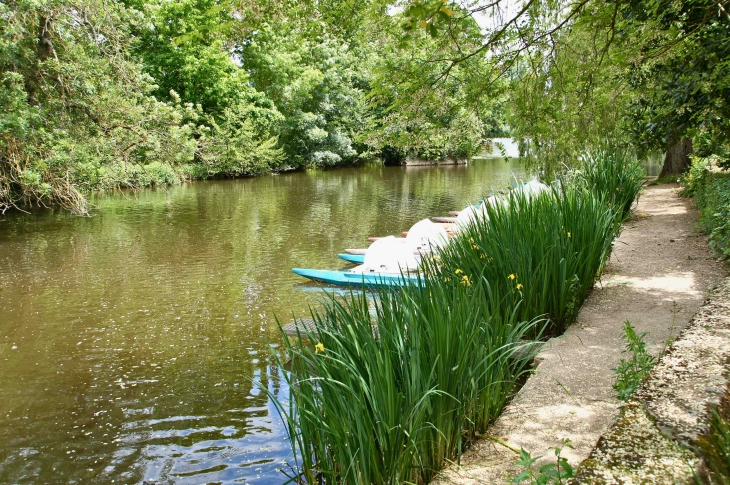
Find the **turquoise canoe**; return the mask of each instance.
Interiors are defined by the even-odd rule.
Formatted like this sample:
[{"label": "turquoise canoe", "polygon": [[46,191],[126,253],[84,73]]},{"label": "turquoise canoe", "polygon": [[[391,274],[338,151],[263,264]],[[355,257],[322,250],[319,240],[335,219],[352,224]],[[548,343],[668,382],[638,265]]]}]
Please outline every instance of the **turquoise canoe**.
[{"label": "turquoise canoe", "polygon": [[355,254],[342,253],[338,254],[339,258],[351,263],[358,264],[363,264],[365,258],[364,254]]},{"label": "turquoise canoe", "polygon": [[409,282],[416,284],[420,284],[421,279],[417,276],[410,277],[408,276],[395,275],[380,273],[372,273],[368,274],[345,271],[321,270],[312,269],[294,268],[292,273],[317,281],[336,285],[347,286],[361,287],[363,284],[368,287],[390,287],[401,286]]},{"label": "turquoise canoe", "polygon": [[[351,263],[358,264],[363,264],[364,262],[365,255],[363,254],[340,253],[338,256],[341,259]],[[422,256],[419,252],[415,257],[418,259]]]}]

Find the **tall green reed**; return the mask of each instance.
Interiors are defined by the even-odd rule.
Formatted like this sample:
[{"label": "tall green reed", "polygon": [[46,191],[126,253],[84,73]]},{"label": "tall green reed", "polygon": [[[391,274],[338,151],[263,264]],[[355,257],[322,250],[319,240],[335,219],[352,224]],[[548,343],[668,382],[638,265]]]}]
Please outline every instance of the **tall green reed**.
[{"label": "tall green reed", "polygon": [[459,456],[464,439],[485,431],[501,410],[530,358],[529,352],[517,352],[526,334],[539,332],[540,320],[525,322],[517,320],[517,312],[502,311],[493,317],[494,308],[502,308],[490,286],[480,273],[473,273],[471,285],[446,283],[431,277],[435,266],[426,263],[425,276],[420,285],[409,285],[398,290],[382,289],[377,291],[372,314],[365,296],[353,294],[344,299],[331,298],[324,302],[323,309],[313,313],[316,330],[287,343],[286,350],[291,359],[291,372],[287,377],[291,392],[289,405],[278,404],[287,423],[301,474],[296,479],[310,483],[425,483],[449,459]]},{"label": "tall green reed", "polygon": [[571,173],[576,178],[575,182],[581,183],[598,196],[604,198],[610,204],[616,207],[622,222],[628,218],[633,204],[636,199],[641,188],[646,174],[637,159],[629,151],[610,147],[605,147],[588,154],[581,169]]},{"label": "tall green reed", "polygon": [[536,195],[530,195],[514,190],[500,203],[487,207],[487,217],[478,219],[463,230],[435,257],[440,258],[440,278],[448,279],[478,272],[489,282],[496,299],[503,302],[505,309],[516,308],[518,320],[528,320],[545,314],[552,322],[554,331],[561,331],[571,322],[610,254],[612,242],[620,227],[616,210],[588,189],[564,185]]}]

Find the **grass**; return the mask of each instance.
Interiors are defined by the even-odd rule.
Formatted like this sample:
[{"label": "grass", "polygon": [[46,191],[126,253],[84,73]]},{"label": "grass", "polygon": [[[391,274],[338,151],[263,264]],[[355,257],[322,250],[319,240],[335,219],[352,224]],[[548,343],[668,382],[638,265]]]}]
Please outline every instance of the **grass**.
[{"label": "grass", "polygon": [[[295,339],[284,338],[286,355],[291,361],[291,371],[285,375],[291,391],[288,403],[273,399],[287,425],[297,466],[291,481],[306,483],[370,484],[427,483],[446,461],[460,456],[465,446],[496,419],[524,373],[537,347],[525,339],[539,340],[545,332],[559,333],[572,321],[610,254],[611,245],[641,186],[633,164],[609,152],[596,154],[588,167],[544,193],[529,197],[517,191],[506,196],[510,203],[488,207],[488,220],[483,218],[459,233],[444,249],[422,260],[422,280],[398,289],[379,289],[370,305],[364,293],[351,293],[347,298],[327,298],[320,310],[311,312],[316,329]],[[613,162],[622,164],[611,174],[596,173]]]},{"label": "grass", "polygon": [[706,466],[702,474],[695,477],[695,483],[700,484],[730,485],[730,393],[726,392],[723,401],[719,407],[714,410],[710,425],[710,433],[698,440],[700,455],[704,458]]}]

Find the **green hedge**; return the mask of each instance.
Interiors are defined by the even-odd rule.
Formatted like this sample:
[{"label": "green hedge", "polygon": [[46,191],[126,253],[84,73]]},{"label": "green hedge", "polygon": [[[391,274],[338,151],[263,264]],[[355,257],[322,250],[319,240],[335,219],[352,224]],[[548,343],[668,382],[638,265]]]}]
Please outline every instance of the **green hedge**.
[{"label": "green hedge", "polygon": [[713,170],[713,160],[706,158],[696,158],[693,163],[688,173],[682,178],[683,194],[694,198],[701,213],[700,218],[700,226],[709,236],[709,245],[718,257],[725,260],[730,259],[730,172]]}]

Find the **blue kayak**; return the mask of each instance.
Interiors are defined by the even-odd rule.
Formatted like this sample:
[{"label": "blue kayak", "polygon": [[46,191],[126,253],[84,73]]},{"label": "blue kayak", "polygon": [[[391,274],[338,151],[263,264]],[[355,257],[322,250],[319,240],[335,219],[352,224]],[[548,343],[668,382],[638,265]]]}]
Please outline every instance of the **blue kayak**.
[{"label": "blue kayak", "polygon": [[365,258],[364,254],[355,254],[342,253],[338,254],[339,258],[351,263],[358,264],[363,264]]},{"label": "blue kayak", "polygon": [[331,284],[346,286],[353,286],[358,287],[364,285],[370,287],[388,287],[401,286],[409,282],[419,285],[421,280],[416,276],[412,277],[380,273],[371,273],[367,274],[347,271],[319,270],[313,269],[294,268],[292,271],[296,274],[313,280]]}]

